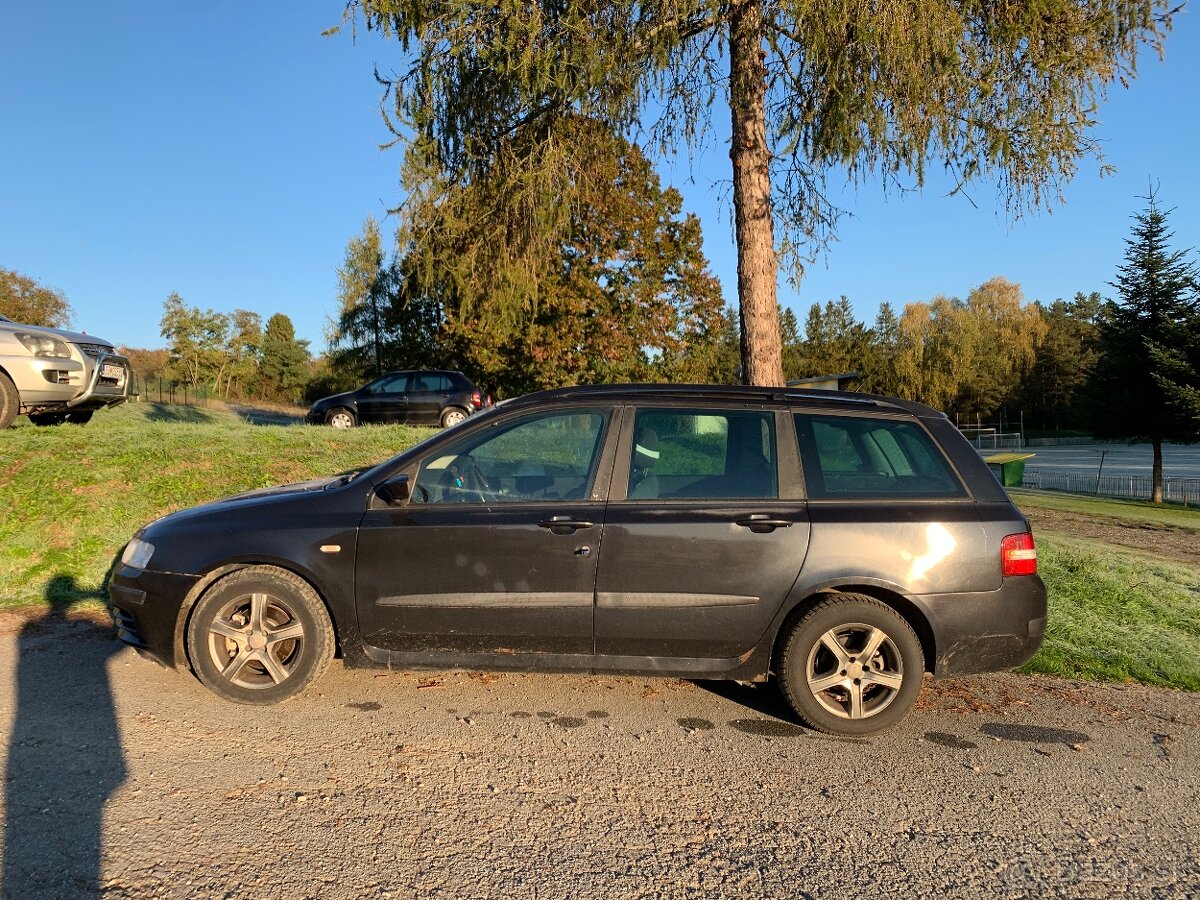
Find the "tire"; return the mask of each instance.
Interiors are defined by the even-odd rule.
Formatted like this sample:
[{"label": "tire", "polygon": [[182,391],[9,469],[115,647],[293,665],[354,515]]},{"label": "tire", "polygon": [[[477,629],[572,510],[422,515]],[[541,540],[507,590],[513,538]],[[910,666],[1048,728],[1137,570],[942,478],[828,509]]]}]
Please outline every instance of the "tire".
[{"label": "tire", "polygon": [[60,426],[67,418],[67,414],[61,413],[30,413],[28,417],[34,426],[45,427]]},{"label": "tire", "polygon": [[191,611],[186,631],[188,656],[193,672],[205,686],[224,699],[248,705],[271,705],[297,696],[325,671],[334,652],[335,640],[332,624],[324,605],[311,586],[296,575],[274,567],[260,566],[241,569],[213,583]]},{"label": "tire", "polygon": [[[850,593],[833,595],[814,606],[791,627],[783,642],[778,671],[779,688],[792,709],[813,729],[831,734],[856,736],[874,733],[893,726],[907,714],[919,695],[924,677],[924,659],[921,645],[913,629],[897,612],[874,598]],[[869,642],[875,647],[868,660],[861,657]]]},{"label": "tire", "polygon": [[84,425],[91,421],[95,411],[89,410],[81,411],[67,413],[66,420],[69,424]]},{"label": "tire", "polygon": [[325,422],[333,428],[342,429],[354,428],[357,424],[357,420],[353,412],[345,408],[340,407],[330,410],[325,417]]},{"label": "tire", "polygon": [[441,413],[440,422],[442,426],[448,428],[458,424],[467,419],[468,413],[460,407],[452,406],[447,408]]},{"label": "tire", "polygon": [[12,424],[20,410],[20,399],[19,394],[12,380],[4,373],[0,371],[0,429],[6,429]]}]

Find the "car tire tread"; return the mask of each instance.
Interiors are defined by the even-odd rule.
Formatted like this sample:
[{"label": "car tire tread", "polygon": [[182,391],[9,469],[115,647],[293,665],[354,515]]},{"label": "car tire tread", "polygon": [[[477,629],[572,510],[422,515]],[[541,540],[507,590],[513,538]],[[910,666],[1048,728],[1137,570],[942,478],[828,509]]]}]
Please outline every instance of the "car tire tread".
[{"label": "car tire tread", "polygon": [[[186,629],[187,654],[191,670],[204,685],[223,699],[250,705],[271,705],[294,698],[325,673],[334,654],[336,639],[334,627],[324,603],[308,582],[292,572],[272,566],[249,566],[232,572],[211,584],[190,611]],[[220,605],[239,592],[251,592],[255,586],[286,601],[295,608],[290,610],[305,626],[306,657],[301,664],[301,669],[282,683],[266,689],[255,690],[231,684],[218,672],[207,655],[208,623]]]},{"label": "car tire tread", "polygon": [[8,428],[16,418],[20,409],[20,397],[15,385],[6,373],[0,372],[0,429]]},{"label": "car tire tread", "polygon": [[[837,593],[817,603],[790,626],[781,643],[777,680],[782,695],[793,711],[812,729],[824,733],[845,736],[861,736],[885,730],[904,718],[920,693],[924,674],[924,656],[919,639],[909,623],[891,607],[876,598],[857,593]],[[861,622],[883,628],[900,651],[904,662],[905,675],[897,697],[888,707],[871,717],[857,720],[839,718],[822,708],[808,688],[805,672],[809,651],[822,634],[840,623]]]}]

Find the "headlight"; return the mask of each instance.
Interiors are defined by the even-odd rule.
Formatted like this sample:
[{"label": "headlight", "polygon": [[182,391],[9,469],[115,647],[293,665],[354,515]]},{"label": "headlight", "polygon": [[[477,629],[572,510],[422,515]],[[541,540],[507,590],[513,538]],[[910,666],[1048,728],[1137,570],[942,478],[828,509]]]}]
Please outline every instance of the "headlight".
[{"label": "headlight", "polygon": [[133,538],[127,545],[121,559],[122,564],[133,568],[144,569],[149,562],[155,549],[153,545],[137,538]]},{"label": "headlight", "polygon": [[71,352],[65,342],[52,336],[42,334],[18,332],[14,335],[31,353],[37,356],[71,358]]}]

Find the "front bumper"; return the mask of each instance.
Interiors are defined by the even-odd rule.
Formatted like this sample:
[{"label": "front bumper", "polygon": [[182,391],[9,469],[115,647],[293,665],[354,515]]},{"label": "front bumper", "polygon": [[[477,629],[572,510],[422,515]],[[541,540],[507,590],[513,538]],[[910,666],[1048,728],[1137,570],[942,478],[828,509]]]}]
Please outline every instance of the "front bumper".
[{"label": "front bumper", "polygon": [[57,410],[90,410],[116,405],[128,399],[131,379],[129,363],[125,357],[98,349],[91,353],[79,351],[82,361],[72,358],[28,356],[7,356],[0,358],[0,365],[12,377],[17,388],[23,412]]},{"label": "front bumper", "polygon": [[1018,667],[1028,661],[1040,648],[1045,632],[1047,611],[1046,590],[1040,576],[1005,577],[1000,590],[979,593],[924,595],[913,598],[930,624],[936,655],[932,669],[935,677],[1002,671]]},{"label": "front bumper", "polygon": [[198,576],[165,573],[122,566],[115,571],[109,583],[110,608],[118,630],[118,637],[141,653],[168,667],[180,667],[186,664],[183,652],[180,614],[189,593],[198,581]]},{"label": "front bumper", "polygon": [[131,375],[128,359],[116,354],[100,353],[95,357],[89,357],[86,388],[80,395],[67,402],[67,407],[74,409],[94,409],[117,405],[129,398]]}]

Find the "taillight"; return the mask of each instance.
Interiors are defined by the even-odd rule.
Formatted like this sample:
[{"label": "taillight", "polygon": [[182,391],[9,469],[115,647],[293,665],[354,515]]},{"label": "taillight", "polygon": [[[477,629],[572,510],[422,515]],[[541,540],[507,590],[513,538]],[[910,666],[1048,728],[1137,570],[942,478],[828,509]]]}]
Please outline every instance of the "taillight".
[{"label": "taillight", "polygon": [[1037,573],[1037,555],[1032,534],[1028,532],[1011,534],[1003,538],[1001,545],[1002,575],[1009,576],[1033,575]]},{"label": "taillight", "polygon": [[482,403],[482,399],[480,391],[477,390],[473,392],[472,398],[472,402],[475,408],[481,408],[483,404]]}]

